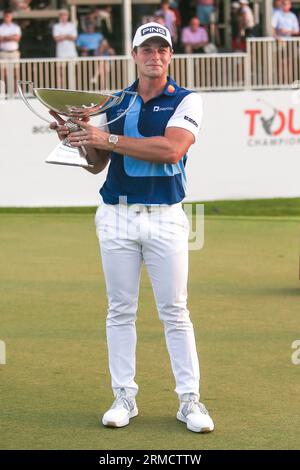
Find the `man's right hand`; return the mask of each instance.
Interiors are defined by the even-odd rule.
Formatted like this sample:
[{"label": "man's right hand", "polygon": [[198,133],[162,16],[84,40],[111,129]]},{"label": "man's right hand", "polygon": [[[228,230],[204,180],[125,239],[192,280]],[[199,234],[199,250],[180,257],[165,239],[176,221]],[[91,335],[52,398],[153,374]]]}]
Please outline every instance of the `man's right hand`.
[{"label": "man's right hand", "polygon": [[50,125],[50,129],[55,130],[60,140],[63,140],[69,135],[70,131],[66,125],[65,126],[65,121],[62,119],[60,115],[53,111],[49,111],[50,115],[54,117],[56,120],[56,121],[51,123]]}]

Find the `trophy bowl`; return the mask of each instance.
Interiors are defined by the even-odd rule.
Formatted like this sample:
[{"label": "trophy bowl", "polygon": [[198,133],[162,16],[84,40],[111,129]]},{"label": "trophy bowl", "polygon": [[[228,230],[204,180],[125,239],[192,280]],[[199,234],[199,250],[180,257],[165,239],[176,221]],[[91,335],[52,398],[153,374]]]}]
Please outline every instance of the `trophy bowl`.
[{"label": "trophy bowl", "polygon": [[[93,115],[99,114],[99,112],[106,104],[109,100],[115,98],[111,95],[105,95],[100,93],[75,91],[71,90],[56,89],[42,88],[36,88],[34,91],[34,95],[38,98],[40,102],[50,109],[64,116],[80,118]],[[107,109],[106,105],[105,109]]]},{"label": "trophy bowl", "polygon": [[[79,125],[73,122],[72,119],[82,120],[88,117],[98,115],[105,112],[111,107],[120,104],[126,95],[131,95],[131,99],[126,110],[115,119],[103,125],[107,125],[123,117],[130,109],[133,105],[137,96],[137,93],[123,90],[120,94],[116,95],[102,92],[80,91],[64,89],[48,88],[41,88],[35,87],[33,82],[29,81],[18,81],[17,84],[19,93],[26,106],[36,115],[41,119],[51,125],[51,121],[40,114],[32,107],[24,93],[23,88],[29,88],[33,97],[37,98],[46,108],[68,118],[63,125],[67,126],[70,132],[76,132],[82,129]],[[84,146],[77,148],[71,147],[66,136],[55,148],[46,159],[46,163],[74,166],[87,167],[94,167],[87,159],[87,152]]]}]

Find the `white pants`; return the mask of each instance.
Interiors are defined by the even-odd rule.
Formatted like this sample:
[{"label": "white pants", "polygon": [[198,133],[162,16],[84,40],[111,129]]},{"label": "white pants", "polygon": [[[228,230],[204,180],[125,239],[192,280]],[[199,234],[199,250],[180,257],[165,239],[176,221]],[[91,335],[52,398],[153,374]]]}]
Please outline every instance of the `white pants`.
[{"label": "white pants", "polygon": [[175,391],[179,396],[185,393],[193,392],[199,395],[200,372],[193,328],[187,307],[188,243],[189,223],[181,205],[161,206],[148,210],[145,206],[107,205],[103,203],[98,208],[95,218],[97,233],[99,239],[108,299],[108,313],[106,325],[110,373],[112,380],[112,387],[115,394],[117,388],[128,388],[135,395],[139,389],[135,381],[136,364],[135,360],[136,344],[136,329],[135,325],[137,309],[141,266],[144,261],[152,284],[159,316],[164,325],[165,337],[176,385]]}]

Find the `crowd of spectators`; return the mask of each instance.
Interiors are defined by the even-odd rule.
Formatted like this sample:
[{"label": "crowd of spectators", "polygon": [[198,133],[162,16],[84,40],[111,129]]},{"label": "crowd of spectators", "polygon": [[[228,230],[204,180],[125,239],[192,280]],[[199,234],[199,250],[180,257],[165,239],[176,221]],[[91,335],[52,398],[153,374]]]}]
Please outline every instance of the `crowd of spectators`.
[{"label": "crowd of spectators", "polygon": [[82,23],[82,32],[78,35],[76,26],[69,21],[69,11],[64,9],[59,11],[59,22],[54,24],[53,29],[53,38],[56,44],[56,57],[61,58],[72,58],[77,57],[78,53],[81,56],[95,56],[114,55],[115,51],[109,44],[102,33],[96,30],[96,22],[92,20],[92,14],[87,15]]},{"label": "crowd of spectators", "polygon": [[[38,20],[21,19],[13,20],[13,13],[20,11],[29,11],[33,9],[51,9],[52,3],[48,0],[0,0],[0,11],[5,12],[0,29],[0,58],[16,58],[21,52],[21,57],[43,57],[56,56],[60,58],[83,56],[98,56],[118,54],[123,53],[121,14],[121,5],[111,5],[95,7],[91,9],[86,6],[84,11],[78,7],[77,25],[70,22],[68,9],[60,9],[58,19],[42,18]],[[253,2],[247,0],[231,1],[231,32],[232,42],[231,47],[225,46],[220,27],[222,21],[224,26],[224,2],[215,0],[162,0],[159,6],[141,3],[133,5],[133,29],[143,23],[153,21],[165,25],[170,31],[176,53],[205,53],[223,51],[245,51],[246,37],[262,36],[261,20],[255,18],[253,7]],[[272,24],[274,37],[278,38],[299,35],[299,24],[297,15],[291,11],[292,5],[291,0],[274,0],[273,5]],[[63,0],[57,0],[58,9],[64,7]]]}]

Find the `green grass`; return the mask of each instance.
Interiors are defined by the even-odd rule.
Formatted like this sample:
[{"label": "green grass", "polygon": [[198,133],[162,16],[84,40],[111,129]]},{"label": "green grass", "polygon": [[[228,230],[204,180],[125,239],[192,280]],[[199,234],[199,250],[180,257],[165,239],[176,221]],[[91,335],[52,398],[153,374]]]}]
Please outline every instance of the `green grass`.
[{"label": "green grass", "polygon": [[[275,199],[264,199],[233,201],[209,201],[204,203],[206,215],[219,215],[250,216],[300,216],[300,198],[279,198]],[[32,213],[37,214],[35,213],[76,214],[93,214],[95,211],[95,207],[71,207],[29,208],[16,207],[10,208],[0,207],[0,213],[24,213],[28,214]]]},{"label": "green grass", "polygon": [[[190,254],[189,306],[195,329],[202,370],[202,399],[214,418],[216,429],[214,433],[204,435],[188,432],[183,423],[176,421],[177,401],[162,326],[158,320],[151,288],[145,272],[141,284],[138,321],[137,381],[140,387],[138,402],[140,413],[127,428],[117,430],[107,429],[99,425],[99,418],[111,403],[110,380],[107,370],[107,357],[105,333],[106,297],[92,214],[0,214],[0,338],[7,343],[7,364],[0,366],[0,449],[295,449],[299,448],[299,393],[300,366],[291,364],[291,343],[300,337],[299,314],[300,287],[298,279],[298,266],[300,222],[296,217],[205,217],[205,248]],[[294,204],[290,212],[299,215]]]}]

